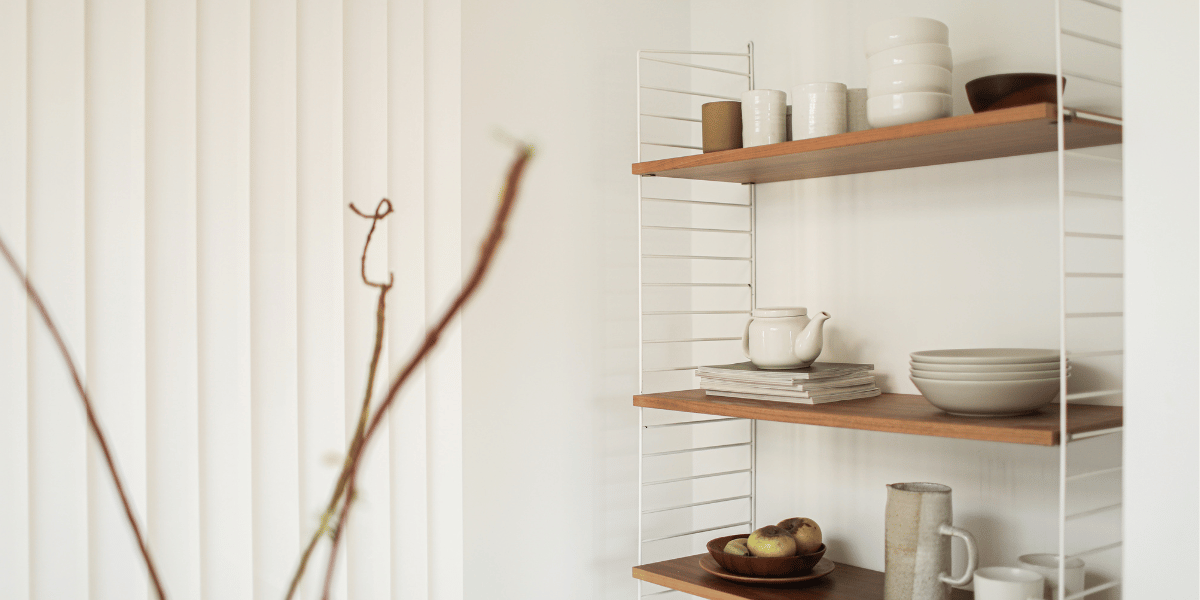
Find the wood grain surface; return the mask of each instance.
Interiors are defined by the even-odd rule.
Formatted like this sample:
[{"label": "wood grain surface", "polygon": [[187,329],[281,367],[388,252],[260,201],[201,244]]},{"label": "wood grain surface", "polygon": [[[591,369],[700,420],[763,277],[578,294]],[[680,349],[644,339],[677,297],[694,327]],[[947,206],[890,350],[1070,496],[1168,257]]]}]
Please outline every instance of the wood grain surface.
[{"label": "wood grain surface", "polygon": [[[744,399],[706,395],[705,390],[688,390],[634,396],[634,406],[704,414],[864,430],[1046,446],[1056,446],[1060,440],[1058,404],[1051,404],[1031,415],[1012,417],[963,417],[948,414],[931,405],[920,395],[886,394],[873,398],[809,405],[786,402]],[[1121,407],[1099,406],[1073,404],[1068,407],[1068,432],[1075,434],[1123,426],[1123,412]]]},{"label": "wood grain surface", "polygon": [[[1057,151],[1056,106],[1049,102],[973,114],[802,140],[632,164],[632,174],[741,183],[761,183],[890,170]],[[1074,149],[1122,143],[1122,127],[1076,116],[1068,121],[1065,134],[1067,149]]]},{"label": "wood grain surface", "polygon": [[[809,582],[787,585],[758,586],[744,585],[719,578],[704,571],[698,564],[702,554],[634,567],[633,576],[638,579],[711,600],[882,600],[884,573],[836,562],[836,570],[825,577]],[[974,594],[960,590],[953,590],[951,600],[970,600]]]}]

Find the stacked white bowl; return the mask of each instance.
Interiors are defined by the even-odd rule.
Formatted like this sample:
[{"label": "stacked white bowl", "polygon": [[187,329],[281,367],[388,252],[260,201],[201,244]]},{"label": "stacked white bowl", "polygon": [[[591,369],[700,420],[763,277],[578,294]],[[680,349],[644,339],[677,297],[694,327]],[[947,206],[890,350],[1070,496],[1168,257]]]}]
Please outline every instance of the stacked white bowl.
[{"label": "stacked white bowl", "polygon": [[951,95],[952,54],[948,44],[948,27],[939,21],[921,17],[901,17],[874,23],[867,27],[865,39],[869,68],[868,103],[868,120],[872,127],[884,127],[911,123],[950,116],[952,109]]},{"label": "stacked white bowl", "polygon": [[1049,403],[1058,395],[1060,388],[1060,353],[1056,350],[1009,348],[983,348],[977,349],[934,350],[911,353],[911,379],[927,400],[936,407],[952,414],[963,416],[1013,416],[1035,411]]}]

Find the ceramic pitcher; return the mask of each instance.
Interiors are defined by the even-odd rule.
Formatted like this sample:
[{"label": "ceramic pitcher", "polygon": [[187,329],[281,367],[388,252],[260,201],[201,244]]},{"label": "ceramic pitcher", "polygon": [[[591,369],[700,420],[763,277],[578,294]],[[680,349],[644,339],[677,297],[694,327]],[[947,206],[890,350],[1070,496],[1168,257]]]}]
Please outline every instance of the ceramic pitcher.
[{"label": "ceramic pitcher", "polygon": [[[898,483],[888,485],[885,542],[885,583],[884,600],[949,600],[951,586],[961,586],[971,582],[977,563],[977,548],[973,536],[965,530],[952,526],[951,487],[933,483]],[[959,536],[966,543],[968,563],[962,578],[955,579],[950,576],[951,558],[950,536]]]}]

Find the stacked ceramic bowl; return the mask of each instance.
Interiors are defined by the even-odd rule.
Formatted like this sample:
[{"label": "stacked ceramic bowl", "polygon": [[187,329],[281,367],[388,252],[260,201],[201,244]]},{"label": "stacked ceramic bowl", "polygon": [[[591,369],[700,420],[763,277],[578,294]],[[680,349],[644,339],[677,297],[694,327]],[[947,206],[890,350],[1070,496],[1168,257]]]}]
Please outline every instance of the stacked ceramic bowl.
[{"label": "stacked ceramic bowl", "polygon": [[976,349],[934,350],[911,353],[911,380],[931,404],[949,413],[962,416],[1013,416],[1035,411],[1049,403],[1058,395],[1060,388],[1060,353],[1056,350],[1005,348]]},{"label": "stacked ceramic bowl", "polygon": [[874,23],[867,28],[865,41],[869,67],[869,77],[867,111],[871,127],[884,127],[918,122],[950,116],[952,111],[951,93],[952,55],[948,43],[948,27],[937,20],[919,17],[903,17]]}]

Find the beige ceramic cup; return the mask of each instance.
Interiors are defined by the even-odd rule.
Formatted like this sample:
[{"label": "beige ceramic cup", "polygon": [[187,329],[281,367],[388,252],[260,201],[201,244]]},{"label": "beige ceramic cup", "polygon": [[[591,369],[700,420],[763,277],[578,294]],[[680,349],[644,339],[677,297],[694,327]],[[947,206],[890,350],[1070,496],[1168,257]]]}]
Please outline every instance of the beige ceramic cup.
[{"label": "beige ceramic cup", "polygon": [[705,153],[739,148],[743,148],[741,103],[737,101],[720,101],[702,104],[702,146]]}]

